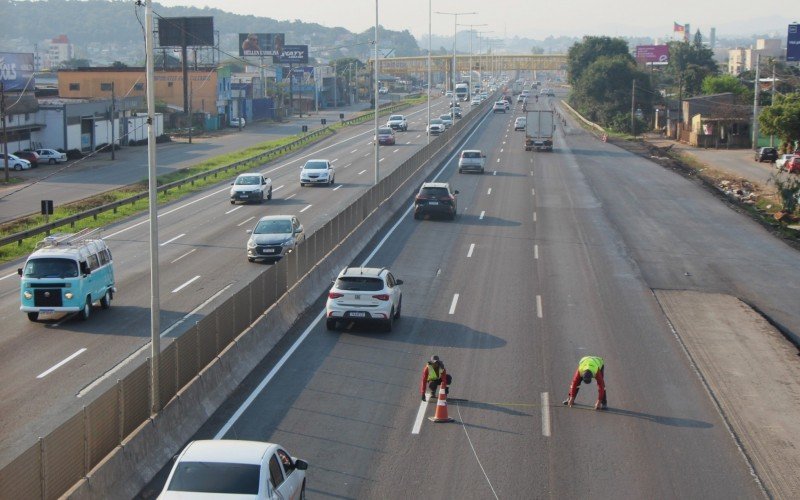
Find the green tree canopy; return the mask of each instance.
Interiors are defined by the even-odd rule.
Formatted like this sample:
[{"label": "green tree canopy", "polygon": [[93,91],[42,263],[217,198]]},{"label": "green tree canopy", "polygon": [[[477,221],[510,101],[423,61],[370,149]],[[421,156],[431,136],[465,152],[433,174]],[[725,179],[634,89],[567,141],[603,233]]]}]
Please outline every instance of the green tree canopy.
[{"label": "green tree canopy", "polygon": [[759,117],[759,124],[763,133],[775,135],[781,138],[784,143],[792,143],[800,138],[800,92],[795,92],[784,96],[776,95],[774,105],[764,108]]},{"label": "green tree canopy", "polygon": [[666,73],[677,87],[677,93],[682,97],[692,96],[701,93],[703,80],[708,76],[717,75],[719,71],[716,63],[713,59],[713,51],[701,44],[692,44],[685,42],[673,42],[669,43],[670,58]]},{"label": "green tree canopy", "polygon": [[582,41],[574,44],[568,51],[567,60],[568,82],[574,86],[580,79],[584,71],[586,71],[591,64],[600,58],[618,56],[622,57],[634,63],[633,57],[629,54],[629,48],[627,42],[620,38],[612,38],[605,36],[600,37],[596,36],[585,36]]},{"label": "green tree canopy", "polygon": [[355,75],[359,70],[360,70],[366,67],[365,63],[360,60],[356,58],[350,57],[341,58],[330,61],[329,65],[336,68],[337,77],[338,76],[346,75],[351,67]]},{"label": "green tree canopy", "polygon": [[716,94],[728,92],[735,94],[738,100],[744,102],[752,100],[752,91],[749,87],[745,85],[736,77],[731,75],[720,75],[716,76],[710,75],[704,78],[701,85],[701,90],[704,95],[712,94]]}]

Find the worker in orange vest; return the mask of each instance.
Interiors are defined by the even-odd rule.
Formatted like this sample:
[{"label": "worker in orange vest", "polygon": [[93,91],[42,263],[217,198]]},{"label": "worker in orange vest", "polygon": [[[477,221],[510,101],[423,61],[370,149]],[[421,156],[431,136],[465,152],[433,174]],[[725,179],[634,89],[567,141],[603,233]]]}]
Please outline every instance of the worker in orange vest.
[{"label": "worker in orange vest", "polygon": [[[426,401],[425,391],[426,387],[430,389],[432,399],[436,399],[437,390],[441,382],[441,377],[442,373],[446,373],[444,365],[438,356],[434,355],[426,364],[423,370],[420,386],[421,400]],[[452,378],[450,374],[446,374],[446,394],[449,394],[449,387],[452,382]]]}]

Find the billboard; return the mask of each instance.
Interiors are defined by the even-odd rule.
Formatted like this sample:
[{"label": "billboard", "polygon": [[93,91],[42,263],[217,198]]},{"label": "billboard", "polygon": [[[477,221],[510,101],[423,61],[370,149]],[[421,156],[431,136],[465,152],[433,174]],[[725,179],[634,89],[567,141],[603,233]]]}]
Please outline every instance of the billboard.
[{"label": "billboard", "polygon": [[787,51],[786,58],[787,62],[796,62],[800,61],[800,24],[791,24],[788,26],[787,47]]},{"label": "billboard", "polygon": [[284,46],[285,35],[282,33],[277,34],[267,33],[239,33],[239,56],[279,56]]},{"label": "billboard", "polygon": [[33,53],[16,53],[0,52],[0,81],[2,81],[5,91],[21,91],[27,89],[32,91],[34,87],[33,77],[34,69],[34,57]]},{"label": "billboard", "polygon": [[636,60],[640,63],[656,65],[666,65],[669,61],[669,45],[640,45],[636,47]]},{"label": "billboard", "polygon": [[158,18],[158,34],[159,46],[164,47],[201,46],[215,46],[213,22],[213,17],[176,17],[174,18]]},{"label": "billboard", "polygon": [[308,64],[309,59],[308,56],[308,45],[284,45],[280,55],[273,58],[273,62],[284,64]]}]

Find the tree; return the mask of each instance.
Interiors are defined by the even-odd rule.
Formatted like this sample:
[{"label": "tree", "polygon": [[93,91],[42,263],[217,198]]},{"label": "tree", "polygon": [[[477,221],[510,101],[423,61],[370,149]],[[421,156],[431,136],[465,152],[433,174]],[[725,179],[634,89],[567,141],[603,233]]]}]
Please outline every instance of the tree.
[{"label": "tree", "polygon": [[764,108],[759,117],[759,124],[763,133],[773,135],[780,137],[784,145],[784,150],[791,145],[796,140],[800,139],[800,92],[795,92],[784,96],[776,95],[774,105]]},{"label": "tree", "polygon": [[585,36],[581,42],[576,43],[569,48],[567,58],[568,83],[574,85],[579,81],[584,71],[594,62],[602,57],[610,57],[619,56],[628,60],[632,63],[636,63],[629,53],[629,48],[627,42],[621,38],[617,38],[590,36]]},{"label": "tree", "polygon": [[85,67],[89,67],[91,63],[88,59],[77,58],[73,58],[60,63],[60,67],[66,69],[76,69]]},{"label": "tree", "polygon": [[752,92],[749,87],[743,84],[739,79],[732,75],[727,75],[711,76],[711,75],[704,78],[701,85],[702,93],[705,95],[729,92],[735,94],[740,102],[747,102],[752,101]]},{"label": "tree", "polygon": [[114,61],[111,66],[113,68],[121,69],[129,67],[128,66],[128,65],[120,61]]},{"label": "tree", "polygon": [[544,48],[536,46],[533,46],[531,49],[531,54],[536,55],[540,55],[545,53]]},{"label": "tree", "polygon": [[351,57],[346,57],[331,61],[329,64],[336,68],[337,77],[346,74],[352,69],[354,72],[354,74],[360,70],[366,67],[366,64],[359,59]]},{"label": "tree", "polygon": [[702,89],[702,83],[706,76],[718,74],[718,68],[716,63],[713,59],[713,52],[708,48],[701,45],[692,44],[685,42],[669,42],[669,62],[666,72],[673,85],[677,84],[677,92],[680,99],[686,96],[698,95]]}]

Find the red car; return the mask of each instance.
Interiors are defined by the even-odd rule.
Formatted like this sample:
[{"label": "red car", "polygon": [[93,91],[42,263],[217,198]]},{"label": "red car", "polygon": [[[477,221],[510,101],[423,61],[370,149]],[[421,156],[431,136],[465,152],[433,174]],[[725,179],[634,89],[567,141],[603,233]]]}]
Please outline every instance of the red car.
[{"label": "red car", "polygon": [[395,145],[395,136],[394,132],[391,128],[387,127],[379,127],[377,133],[377,137],[379,145]]},{"label": "red car", "polygon": [[800,174],[800,156],[795,156],[785,162],[784,167],[787,172],[792,173]]},{"label": "red car", "polygon": [[39,155],[32,151],[18,151],[13,154],[18,157],[29,161],[32,168],[38,166]]}]

